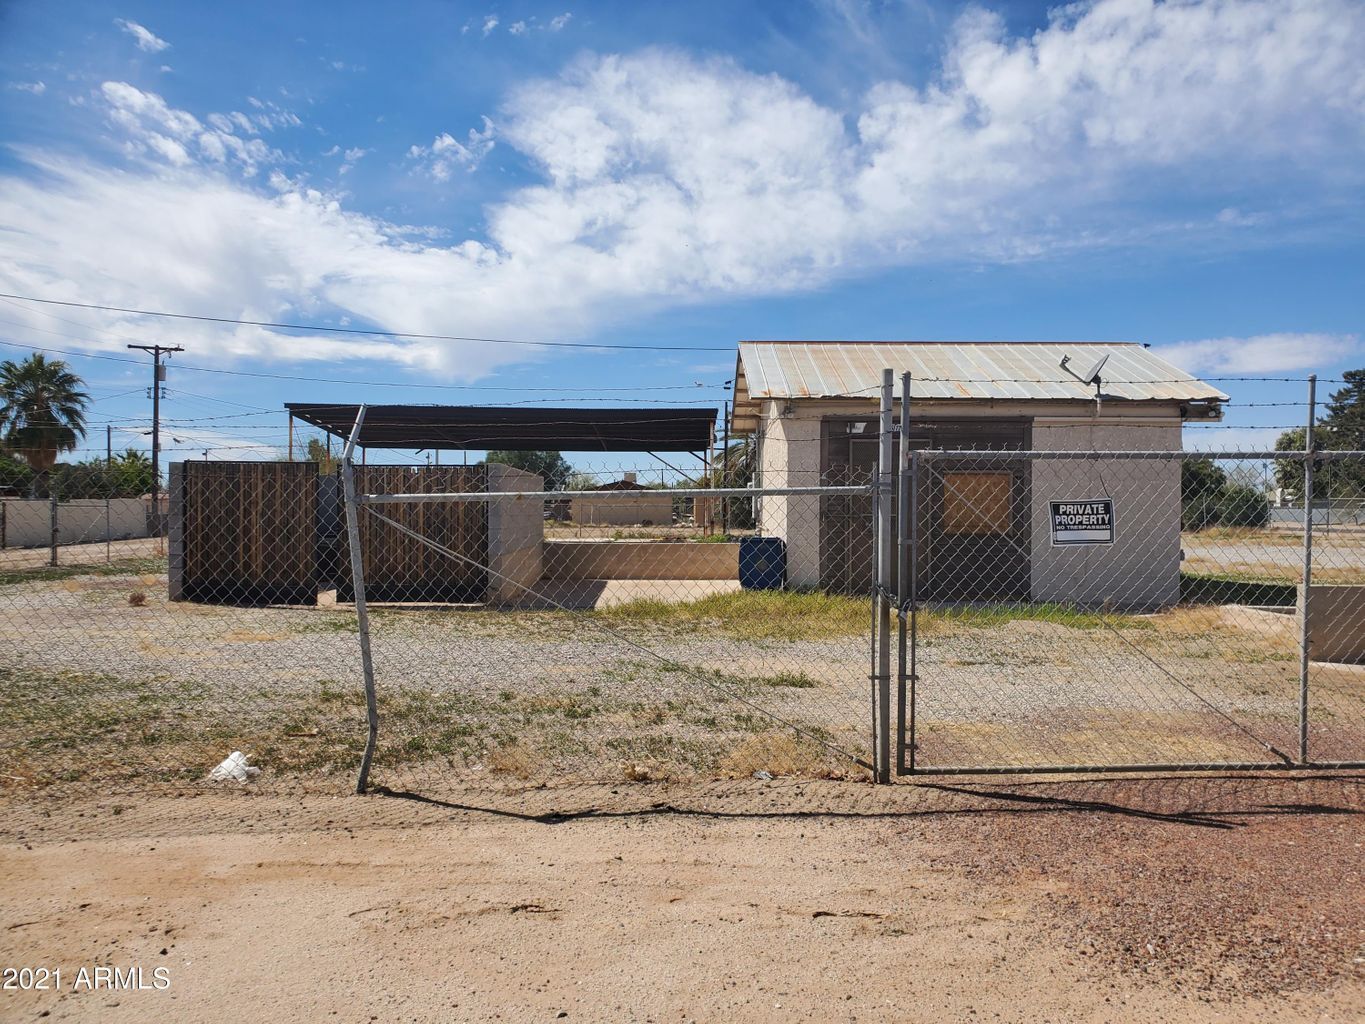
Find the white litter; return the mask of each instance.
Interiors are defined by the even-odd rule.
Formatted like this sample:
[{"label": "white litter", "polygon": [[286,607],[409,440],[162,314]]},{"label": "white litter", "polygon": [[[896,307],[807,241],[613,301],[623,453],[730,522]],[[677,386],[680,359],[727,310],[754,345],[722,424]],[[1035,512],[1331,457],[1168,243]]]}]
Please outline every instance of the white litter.
[{"label": "white litter", "polygon": [[234,751],[210,772],[209,778],[213,781],[235,781],[242,784],[260,774],[261,769],[248,764],[247,755],[239,751]]}]

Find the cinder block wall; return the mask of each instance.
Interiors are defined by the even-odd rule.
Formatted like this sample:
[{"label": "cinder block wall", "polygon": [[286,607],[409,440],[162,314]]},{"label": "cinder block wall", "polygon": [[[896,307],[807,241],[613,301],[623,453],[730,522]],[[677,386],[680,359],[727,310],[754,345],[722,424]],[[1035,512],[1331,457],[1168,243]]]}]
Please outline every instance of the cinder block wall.
[{"label": "cinder block wall", "polygon": [[601,497],[572,499],[570,516],[573,522],[585,525],[652,525],[667,526],[673,523],[673,498],[666,492],[603,491]]},{"label": "cinder block wall", "polygon": [[[1365,585],[1315,585],[1310,588],[1308,626],[1310,658],[1315,661],[1357,664],[1365,662]],[[1298,589],[1297,605],[1301,618],[1304,599],[1304,588],[1300,585]]]},{"label": "cinder block wall", "polygon": [[[526,598],[526,588],[533,588],[542,575],[544,540],[544,501],[539,499],[498,498],[489,500],[488,517],[489,601],[495,603],[513,602]],[[497,463],[489,463],[488,468],[489,492],[540,492],[545,488],[542,476]]]},{"label": "cinder block wall", "polygon": [[[820,465],[821,451],[820,434],[823,411],[817,407],[800,407],[789,417],[778,416],[778,403],[768,402],[765,407],[768,415],[764,422],[765,433],[759,465],[759,482],[762,487],[818,486],[821,482]],[[798,588],[815,588],[821,586],[820,547],[820,499],[816,496],[761,496],[759,500],[759,525],[763,535],[783,538],[786,542],[788,585]]]},{"label": "cinder block wall", "polygon": [[[1132,460],[1106,458],[1094,460],[1036,461],[1032,465],[1031,594],[1034,601],[1074,602],[1089,606],[1109,605],[1118,610],[1141,611],[1169,607],[1179,601],[1180,548],[1180,462],[1176,460]],[[1032,448],[1039,451],[1140,450],[1179,450],[1182,444],[1179,420],[1162,427],[1125,424],[1093,424],[1071,420],[1034,420]],[[1115,542],[1111,545],[1053,547],[1051,542],[1050,501],[1113,498],[1115,513]]]},{"label": "cinder block wall", "polygon": [[605,540],[546,542],[543,568],[547,578],[557,580],[734,580],[738,578],[738,543],[714,543]]},{"label": "cinder block wall", "polygon": [[[107,538],[113,540],[148,537],[147,504],[140,498],[114,498],[109,500],[107,532],[105,499],[76,499],[58,502],[59,545],[102,542]],[[48,500],[4,499],[4,547],[43,547],[51,544],[51,508]]]}]

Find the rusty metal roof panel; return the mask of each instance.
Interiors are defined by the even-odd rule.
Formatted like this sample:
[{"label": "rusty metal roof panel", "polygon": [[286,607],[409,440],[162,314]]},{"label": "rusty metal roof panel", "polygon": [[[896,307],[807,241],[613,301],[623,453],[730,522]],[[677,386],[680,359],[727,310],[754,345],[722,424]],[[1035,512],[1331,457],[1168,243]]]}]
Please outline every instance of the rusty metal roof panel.
[{"label": "rusty metal roof panel", "polygon": [[1059,364],[1063,356],[1070,356],[1072,369],[1084,372],[1106,354],[1109,358],[1100,375],[1104,398],[1138,401],[1228,401],[1228,395],[1172,365],[1137,343],[1015,342],[947,342],[741,341],[738,349],[749,400],[877,396],[883,368],[912,373],[912,399],[1093,400],[1094,388],[1068,376]]}]

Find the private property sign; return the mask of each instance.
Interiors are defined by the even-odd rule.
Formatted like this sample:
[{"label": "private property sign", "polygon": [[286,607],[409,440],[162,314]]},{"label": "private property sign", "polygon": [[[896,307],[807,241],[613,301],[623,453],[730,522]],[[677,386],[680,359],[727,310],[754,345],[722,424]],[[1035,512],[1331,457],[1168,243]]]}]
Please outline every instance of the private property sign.
[{"label": "private property sign", "polygon": [[1102,544],[1113,544],[1115,537],[1115,524],[1113,502],[1111,498],[1074,501],[1050,501],[1052,545],[1059,546]]}]

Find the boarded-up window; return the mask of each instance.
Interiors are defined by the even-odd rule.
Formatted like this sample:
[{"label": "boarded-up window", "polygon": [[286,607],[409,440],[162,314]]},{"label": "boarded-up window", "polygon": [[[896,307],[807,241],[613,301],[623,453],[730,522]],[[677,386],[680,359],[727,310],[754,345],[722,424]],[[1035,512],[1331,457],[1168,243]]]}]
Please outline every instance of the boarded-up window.
[{"label": "boarded-up window", "polygon": [[1000,534],[1009,532],[1011,522],[1011,500],[1012,474],[1005,472],[944,472],[943,477],[943,530],[949,534]]}]

